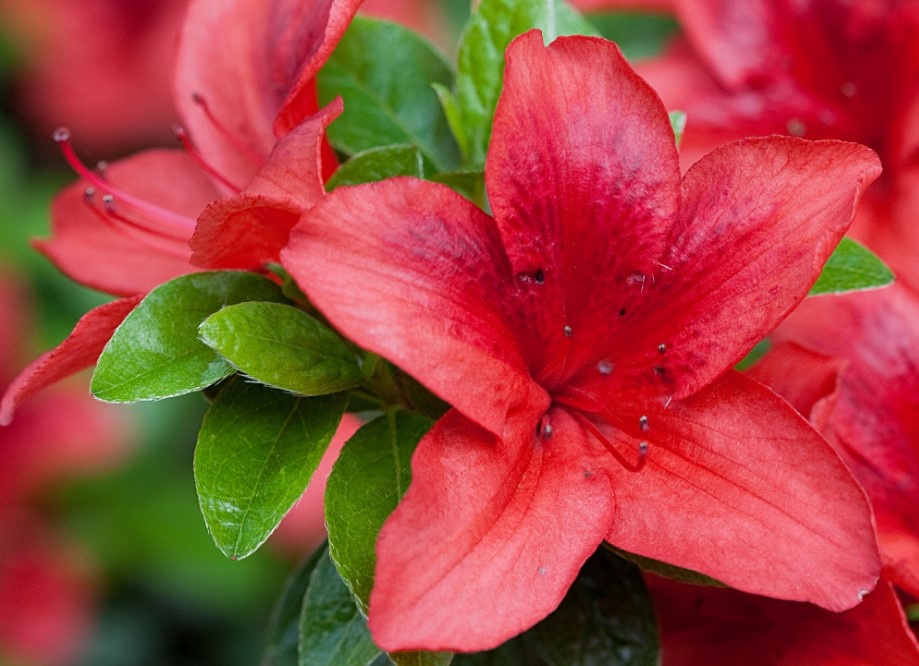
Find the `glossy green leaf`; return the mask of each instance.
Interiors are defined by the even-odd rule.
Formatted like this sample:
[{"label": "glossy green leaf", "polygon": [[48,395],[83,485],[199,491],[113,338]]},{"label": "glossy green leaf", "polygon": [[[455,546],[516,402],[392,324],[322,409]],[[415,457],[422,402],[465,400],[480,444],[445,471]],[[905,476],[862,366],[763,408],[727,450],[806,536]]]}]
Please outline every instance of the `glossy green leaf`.
[{"label": "glossy green leaf", "polygon": [[363,426],[344,446],[328,480],[325,502],[326,521],[329,533],[330,555],[365,613],[372,585],[376,559],[375,544],[380,529],[406,491],[411,479],[411,457],[418,443],[434,422],[426,417],[406,411],[392,411]]},{"label": "glossy green leaf", "polygon": [[415,146],[436,171],[453,168],[458,160],[458,150],[432,84],[451,85],[453,78],[451,67],[433,46],[415,33],[396,24],[358,17],[354,20],[333,54],[317,76],[319,97],[323,105],[341,94],[346,111],[327,130],[329,141],[337,150],[352,155],[377,147],[404,144]]},{"label": "glossy green leaf", "polygon": [[826,263],[819,278],[809,292],[809,296],[873,289],[890,285],[894,280],[894,276],[890,269],[875,255],[869,250],[850,238],[843,238]]},{"label": "glossy green leaf", "polygon": [[675,110],[669,112],[669,116],[677,147],[680,146],[685,129],[687,118],[686,112]]},{"label": "glossy green leaf", "polygon": [[644,13],[618,11],[590,14],[585,17],[597,28],[602,36],[617,43],[624,56],[630,60],[637,60],[653,57],[660,54],[668,40],[679,32],[679,26],[674,16],[660,13]]},{"label": "glossy green leaf", "polygon": [[642,569],[678,581],[698,585],[721,587],[726,587],[723,583],[704,574],[619,549],[608,543],[604,543],[604,547],[612,553],[635,564]]},{"label": "glossy green leaf", "polygon": [[365,619],[328,556],[328,551],[324,550],[312,574],[304,597],[300,619],[299,664],[303,666],[366,666],[379,657],[380,651],[372,641]]},{"label": "glossy green leaf", "polygon": [[344,340],[328,327],[298,308],[276,303],[252,302],[226,307],[205,320],[198,329],[201,339],[243,373],[264,384],[302,395],[313,396],[331,394],[360,385],[364,379],[362,370],[353,353]]},{"label": "glossy green leaf", "polygon": [[639,569],[601,548],[584,566],[559,608],[535,627],[493,651],[469,655],[456,655],[456,665],[479,666],[502,666],[506,664],[526,664],[530,666],[654,666],[660,662],[659,636],[652,603]]},{"label": "glossy green leaf", "polygon": [[762,358],[770,348],[771,344],[770,340],[766,338],[757,343],[746,355],[744,358],[735,365],[735,369],[739,371],[744,371],[750,368]]},{"label": "glossy green leaf", "polygon": [[424,177],[423,158],[419,149],[411,145],[396,145],[373,148],[357,154],[338,168],[326,184],[326,190],[331,191],[339,186],[360,184],[379,181],[389,177],[406,176]]},{"label": "glossy green leaf", "polygon": [[298,397],[235,378],[224,386],[206,414],[199,434],[194,460],[195,481],[201,509],[208,529],[219,549],[232,560],[246,557],[261,545],[303,493],[328,446],[347,406],[347,394],[341,394],[312,398]]},{"label": "glossy green leaf", "polygon": [[[362,427],[344,446],[328,480],[325,502],[330,554],[338,570],[362,611],[367,611],[376,560],[375,543],[380,529],[408,488],[411,478],[411,457],[418,443],[433,424],[433,420],[416,413],[398,410],[389,412]],[[451,653],[417,652],[389,654],[390,659],[399,666],[444,666],[451,662]]]},{"label": "glossy green leaf", "polygon": [[198,327],[202,321],[225,306],[250,301],[284,301],[280,291],[270,280],[249,272],[226,271],[195,273],[179,277],[152,290],[118,327],[99,358],[91,386],[93,394],[99,399],[112,402],[129,402],[167,398],[199,390],[218,382],[234,372],[233,367],[198,339]]},{"label": "glossy green leaf", "polygon": [[482,0],[466,27],[460,40],[455,93],[439,88],[438,95],[462,150],[466,165],[475,168],[483,166],[491,132],[492,119],[503,82],[504,56],[506,48],[515,37],[534,28],[541,28],[546,44],[561,35],[584,34],[597,34],[595,28],[567,4],[561,0]]},{"label": "glossy green leaf", "polygon": [[304,599],[313,573],[321,559],[327,559],[327,547],[323,546],[315,551],[294,573],[286,583],[284,589],[273,610],[269,623],[267,644],[260,666],[297,666],[300,631],[300,618]]}]

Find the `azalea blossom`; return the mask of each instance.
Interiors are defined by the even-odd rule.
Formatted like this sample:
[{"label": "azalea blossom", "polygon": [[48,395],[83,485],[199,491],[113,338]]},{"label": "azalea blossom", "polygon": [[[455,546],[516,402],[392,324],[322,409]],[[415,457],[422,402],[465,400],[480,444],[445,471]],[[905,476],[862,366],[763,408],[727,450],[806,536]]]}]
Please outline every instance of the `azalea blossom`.
[{"label": "azalea blossom", "polygon": [[175,82],[176,99],[184,126],[177,130],[186,150],[148,150],[118,162],[93,169],[83,164],[72,146],[68,129],[54,133],[68,161],[83,179],[59,193],[52,206],[53,237],[35,244],[58,268],[76,282],[126,298],[88,312],[65,342],[27,367],[7,391],[0,406],[0,423],[8,423],[17,405],[34,392],[94,363],[112,333],[147,290],[165,281],[200,268],[259,268],[267,261],[275,260],[300,212],[324,194],[320,155],[324,128],[341,112],[340,100],[318,111],[315,90],[315,74],[331,53],[360,4],[360,0],[310,0],[261,3],[196,0],[190,5],[182,31]]},{"label": "azalea blossom", "polygon": [[903,286],[898,285],[879,291],[813,299],[803,304],[773,336],[781,344],[750,371],[782,395],[792,397],[793,404],[829,439],[869,496],[876,518],[885,577],[915,596],[919,595],[919,519],[915,510],[919,497],[919,362],[916,343],[919,338],[919,298]]},{"label": "azalea blossom", "polygon": [[17,44],[23,61],[15,90],[16,105],[24,112],[25,119],[45,138],[65,118],[85,148],[103,151],[167,142],[170,138],[169,128],[178,120],[170,93],[170,75],[175,54],[175,41],[188,0],[159,0],[155,2],[139,2],[127,0],[0,0],[0,19],[5,37]]},{"label": "azalea blossom", "polygon": [[687,112],[687,123],[681,151],[687,166],[714,146],[741,137],[779,133],[814,139],[831,138],[858,141],[876,150],[884,166],[884,174],[868,192],[852,229],[852,236],[866,244],[892,266],[899,279],[919,287],[919,275],[914,258],[919,252],[919,230],[915,223],[919,210],[919,171],[915,157],[919,141],[919,2],[818,0],[804,3],[791,0],[753,0],[733,3],[722,0],[675,0],[673,4],[686,36],[675,41],[660,59],[641,64],[639,71],[661,95],[667,106]]},{"label": "azalea blossom", "polygon": [[842,610],[853,606],[874,586],[879,568],[871,518],[864,495],[827,443],[793,409],[764,387],[730,368],[801,300],[850,222],[861,192],[880,172],[873,152],[855,144],[775,138],[739,142],[712,152],[681,178],[676,147],[665,107],[608,41],[586,37],[560,38],[547,48],[536,30],[511,43],[486,164],[486,187],[494,218],[444,186],[407,177],[336,190],[301,218],[280,258],[324,316],[356,343],[391,360],[453,406],[421,442],[413,457],[411,487],[380,533],[369,621],[374,640],[385,650],[434,649],[473,651],[493,647],[531,626],[556,608],[584,562],[604,539],[622,549],[695,570],[740,589]]},{"label": "azalea blossom", "polygon": [[919,644],[908,625],[901,606],[890,583],[884,581],[855,608],[841,613],[833,613],[808,604],[770,599],[723,588],[690,585],[649,575],[647,580],[661,627],[662,666],[700,666],[714,664],[732,664],[780,666],[850,666],[857,664],[876,666],[906,666],[919,664]]},{"label": "azalea blossom", "polygon": [[[62,478],[103,472],[124,460],[133,431],[127,419],[70,386],[62,385],[24,406],[15,424],[0,429],[0,543],[0,660],[4,663],[31,663],[54,664],[72,663],[90,628],[96,597],[94,568],[86,553],[38,509],[37,497]],[[5,386],[27,351],[26,343],[30,333],[30,304],[22,283],[7,269],[0,271],[0,309],[5,315],[0,321],[0,386]]]}]

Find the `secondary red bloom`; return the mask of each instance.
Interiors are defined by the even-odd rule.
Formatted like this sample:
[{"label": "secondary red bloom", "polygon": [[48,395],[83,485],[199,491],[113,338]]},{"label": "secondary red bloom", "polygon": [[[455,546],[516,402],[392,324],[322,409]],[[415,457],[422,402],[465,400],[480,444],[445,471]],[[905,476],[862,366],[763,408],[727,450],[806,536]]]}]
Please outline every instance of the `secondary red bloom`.
[{"label": "secondary red bloom", "polygon": [[769,599],[727,589],[689,585],[655,577],[647,577],[662,635],[662,662],[664,666],[708,666],[714,664],[741,664],[747,666],[851,666],[858,664],[869,666],[907,666],[919,664],[919,646],[907,623],[901,606],[890,584],[884,581],[859,605],[846,612],[832,613],[807,604]]},{"label": "secondary red bloom", "polygon": [[139,2],[135,0],[0,0],[0,20],[6,37],[22,48],[23,64],[16,97],[24,112],[23,117],[45,136],[66,117],[70,126],[80,137],[83,145],[99,150],[123,149],[169,141],[169,127],[178,120],[169,92],[175,40],[188,0],[158,0],[154,2]]},{"label": "secondary red bloom", "polygon": [[878,152],[886,173],[868,193],[851,232],[889,262],[902,279],[917,287],[919,276],[914,258],[919,252],[919,231],[914,221],[919,215],[919,171],[915,157],[919,144],[919,2],[885,0],[819,0],[804,3],[791,0],[753,0],[741,3],[722,0],[678,0],[674,4],[686,34],[657,62],[643,63],[639,71],[660,93],[668,107],[682,109],[688,113],[683,149],[686,165],[715,145],[745,136],[779,133],[815,138],[833,138],[862,142]]},{"label": "secondary red bloom", "polygon": [[[119,462],[126,452],[130,431],[122,415],[82,394],[62,386],[23,407],[15,424],[0,429],[0,567],[0,662],[10,658],[15,663],[72,663],[76,651],[87,632],[93,605],[93,581],[82,553],[29,505],[36,494],[67,475],[101,472]],[[0,384],[5,385],[23,354],[28,331],[29,311],[25,295],[17,281],[5,271],[0,271],[0,309],[5,315],[0,321]]]},{"label": "secondary red bloom", "polygon": [[[114,294],[134,297],[167,280],[200,268],[254,268],[275,260],[300,212],[324,194],[320,155],[324,129],[342,110],[338,100],[319,112],[315,97],[315,74],[328,57],[360,4],[360,0],[283,0],[255,3],[239,0],[197,0],[192,2],[183,28],[175,86],[177,101],[188,132],[180,131],[188,152],[161,150],[147,151],[96,171],[82,165],[70,145],[69,131],[57,133],[66,156],[83,179],[57,195],[52,208],[53,237],[36,245],[74,281]],[[4,395],[0,422],[8,422],[16,405],[33,392],[91,364],[137,300],[125,299],[89,312],[68,339],[25,369]]]},{"label": "secondary red bloom", "polygon": [[743,589],[845,610],[874,585],[879,565],[865,496],[823,439],[771,391],[729,369],[800,301],[850,221],[860,193],[880,172],[875,155],[858,145],[776,138],[734,144],[713,152],[680,179],[677,153],[664,106],[609,42],[589,37],[561,38],[546,49],[537,31],[511,43],[486,166],[486,183],[494,219],[444,186],[407,178],[336,190],[301,219],[281,259],[315,304],[348,336],[409,372],[455,408],[436,424],[415,451],[411,489],[381,531],[369,623],[376,642],[385,649],[487,649],[530,627],[557,606],[582,564],[604,538],[623,549],[699,571]]},{"label": "secondary red bloom", "polygon": [[[919,490],[919,299],[904,287],[896,285],[882,291],[812,299],[803,304],[776,333],[776,339],[805,345],[806,350],[789,343],[769,353],[754,370],[758,379],[766,381],[781,394],[797,393],[796,406],[831,442],[868,495],[875,513],[885,577],[915,595],[919,595],[919,517],[916,512]],[[786,372],[792,364],[795,372]]]}]

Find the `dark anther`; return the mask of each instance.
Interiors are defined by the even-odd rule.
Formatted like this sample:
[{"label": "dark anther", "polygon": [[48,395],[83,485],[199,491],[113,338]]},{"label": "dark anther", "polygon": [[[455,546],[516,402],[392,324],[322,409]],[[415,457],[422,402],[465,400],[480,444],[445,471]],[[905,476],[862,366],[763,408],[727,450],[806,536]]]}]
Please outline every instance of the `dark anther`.
[{"label": "dark anther", "polygon": [[571,337],[572,333],[572,329],[570,326],[566,325],[563,330],[565,337]]},{"label": "dark anther", "polygon": [[642,414],[639,419],[639,426],[642,432],[646,432],[650,429],[648,417]]},{"label": "dark anther", "polygon": [[538,284],[543,284],[545,281],[545,277],[543,269],[537,269],[534,274],[534,281]]},{"label": "dark anther", "polygon": [[661,342],[658,346],[658,352],[661,354],[665,354],[667,350],[666,344]]},{"label": "dark anther", "polygon": [[663,366],[657,365],[658,366],[654,366],[653,370],[656,375],[662,375],[665,373],[665,369]]},{"label": "dark anther", "polygon": [[626,314],[626,310],[625,308],[621,308],[619,312],[619,316],[621,317],[625,315]]}]

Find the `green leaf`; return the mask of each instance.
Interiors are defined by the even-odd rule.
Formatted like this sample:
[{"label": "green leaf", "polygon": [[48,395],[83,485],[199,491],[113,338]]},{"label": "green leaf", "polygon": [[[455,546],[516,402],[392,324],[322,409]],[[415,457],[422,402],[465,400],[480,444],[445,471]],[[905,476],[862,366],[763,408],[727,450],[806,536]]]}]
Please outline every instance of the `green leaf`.
[{"label": "green leaf", "polygon": [[375,544],[380,529],[406,491],[411,479],[411,457],[418,443],[434,422],[416,413],[401,411],[391,411],[363,426],[344,446],[329,477],[325,500],[326,521],[329,533],[330,555],[364,612],[367,608],[376,561]]},{"label": "green leaf", "polygon": [[167,398],[199,390],[216,383],[234,372],[233,367],[198,339],[198,327],[205,318],[228,305],[251,301],[284,301],[280,291],[270,280],[249,272],[226,271],[194,273],[177,278],[156,288],[147,295],[119,326],[100,356],[91,383],[92,392],[99,399],[111,402],[129,402]]},{"label": "green leaf", "polygon": [[445,90],[439,91],[442,103],[455,135],[462,146],[466,165],[473,168],[481,167],[484,163],[491,132],[492,121],[498,98],[503,84],[504,56],[506,48],[515,37],[534,28],[541,29],[546,43],[551,43],[557,36],[579,34],[595,35],[597,30],[563,0],[483,0],[469,22],[460,39],[455,94],[448,96]]},{"label": "green leaf", "polygon": [[330,191],[342,185],[353,185],[379,181],[390,177],[401,176],[414,176],[422,179],[424,175],[422,154],[417,147],[410,145],[396,145],[373,148],[357,154],[338,168],[326,184],[326,190]]},{"label": "green leaf", "polygon": [[686,112],[675,110],[669,112],[669,116],[672,129],[674,133],[675,141],[678,148],[680,146],[685,129],[687,118]]},{"label": "green leaf", "polygon": [[698,585],[718,587],[726,587],[723,583],[701,573],[642,556],[619,549],[606,542],[602,545],[611,552],[624,559],[630,561],[644,570],[678,581]]},{"label": "green leaf", "polygon": [[771,346],[771,341],[767,338],[757,343],[747,354],[744,358],[735,365],[735,369],[739,371],[745,371],[755,364],[767,353]]},{"label": "green leaf", "polygon": [[251,302],[226,307],[205,320],[198,329],[202,340],[226,359],[237,369],[261,383],[302,395],[313,396],[335,393],[360,385],[364,379],[362,370],[349,346],[332,330],[298,308],[278,303]]},{"label": "green leaf", "polygon": [[[375,545],[379,531],[406,491],[411,479],[411,457],[418,443],[434,423],[431,419],[415,413],[403,411],[391,411],[362,427],[345,445],[328,480],[325,503],[330,555],[363,613],[367,611],[376,560]],[[389,654],[390,659],[400,666],[443,666],[451,662],[451,653],[419,652]]]},{"label": "green leaf", "polygon": [[208,529],[219,549],[231,559],[243,558],[255,551],[268,537],[304,491],[329,444],[347,407],[347,394],[338,394],[315,398],[301,398],[235,378],[222,389],[203,420],[194,457],[195,480],[201,509]]},{"label": "green leaf", "polygon": [[328,129],[329,142],[339,151],[353,155],[376,147],[406,144],[416,147],[436,171],[453,168],[458,160],[458,150],[432,84],[451,85],[453,78],[451,67],[430,43],[409,30],[395,24],[358,17],[353,22],[317,78],[320,102],[325,104],[341,94],[346,110]]},{"label": "green leaf", "polygon": [[299,664],[303,666],[367,666],[380,655],[380,651],[373,642],[364,618],[328,556],[328,551],[324,549],[311,577],[303,602],[300,620]]},{"label": "green leaf", "polygon": [[586,18],[597,28],[602,36],[617,43],[623,54],[628,60],[638,60],[659,55],[667,41],[679,32],[679,24],[672,15],[618,11],[593,14],[588,14]]},{"label": "green leaf", "polygon": [[321,559],[327,559],[327,547],[324,545],[312,554],[294,573],[287,582],[283,591],[274,608],[269,622],[268,641],[260,666],[298,666],[298,654],[300,619],[303,602],[313,573]]},{"label": "green leaf", "polygon": [[890,269],[875,255],[869,250],[850,238],[843,238],[824,266],[820,276],[809,292],[809,296],[833,293],[840,293],[880,288],[891,284],[894,280],[894,276]]},{"label": "green leaf", "polygon": [[559,608],[536,626],[493,651],[470,655],[456,655],[456,665],[479,666],[522,664],[537,666],[652,666],[659,663],[660,655],[658,632],[652,603],[639,569],[601,548],[584,566]]}]

